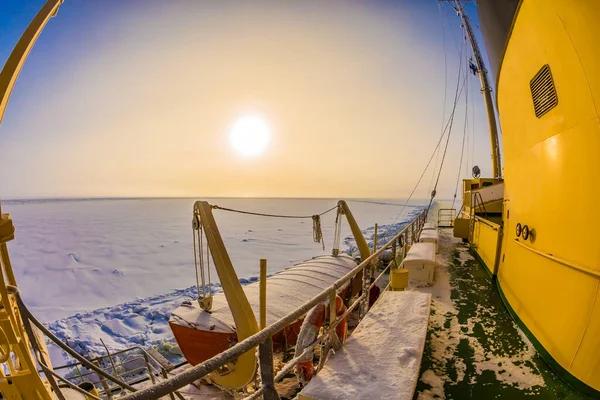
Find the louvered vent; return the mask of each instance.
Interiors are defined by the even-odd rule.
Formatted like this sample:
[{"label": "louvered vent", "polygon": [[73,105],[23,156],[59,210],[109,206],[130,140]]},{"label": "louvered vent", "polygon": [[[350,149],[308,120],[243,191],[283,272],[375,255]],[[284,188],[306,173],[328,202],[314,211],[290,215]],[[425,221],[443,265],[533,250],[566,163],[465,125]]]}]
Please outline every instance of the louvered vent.
[{"label": "louvered vent", "polygon": [[545,64],[530,82],[530,86],[535,112],[536,117],[540,118],[542,116],[558,104],[558,100],[549,65]]}]

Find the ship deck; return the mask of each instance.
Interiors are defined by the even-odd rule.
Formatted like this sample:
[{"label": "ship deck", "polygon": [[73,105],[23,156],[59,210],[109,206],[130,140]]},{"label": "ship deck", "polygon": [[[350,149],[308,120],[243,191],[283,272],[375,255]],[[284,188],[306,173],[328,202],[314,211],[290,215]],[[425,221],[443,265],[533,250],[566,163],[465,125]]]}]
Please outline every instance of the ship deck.
[{"label": "ship deck", "polygon": [[[470,254],[468,245],[453,237],[451,229],[439,229],[440,243],[440,253],[436,256],[439,264],[435,274],[435,283],[431,286],[419,285],[411,280],[409,290],[431,293],[431,308],[425,346],[416,389],[413,398],[417,400],[434,399],[526,399],[533,398],[571,400],[589,398],[571,387],[551,370],[513,320],[503,303],[495,284],[481,264]],[[187,399],[194,400],[235,398],[213,387],[198,384],[186,387],[180,393]],[[293,373],[289,373],[276,387],[282,399],[292,399],[296,397],[300,389]],[[186,365],[172,372],[174,374],[190,367]],[[394,374],[398,372],[381,370],[381,374]],[[276,367],[283,365],[280,358],[276,362]]]},{"label": "ship deck", "polygon": [[416,290],[430,292],[432,296],[431,314],[419,379],[414,399],[462,399],[499,398],[586,399],[587,397],[569,386],[551,370],[512,319],[502,300],[494,282],[484,268],[469,252],[468,245],[454,238],[451,229],[440,229],[440,251],[435,283],[432,287],[412,288]]}]

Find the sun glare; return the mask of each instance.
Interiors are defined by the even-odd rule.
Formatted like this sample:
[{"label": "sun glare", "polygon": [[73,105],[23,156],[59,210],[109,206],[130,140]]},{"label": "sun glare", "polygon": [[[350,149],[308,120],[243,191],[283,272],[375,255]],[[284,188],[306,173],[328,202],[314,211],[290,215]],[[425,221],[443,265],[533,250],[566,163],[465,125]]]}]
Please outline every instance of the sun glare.
[{"label": "sun glare", "polygon": [[242,155],[248,157],[255,157],[264,153],[270,141],[270,129],[264,120],[256,115],[241,117],[233,126],[229,138],[231,144],[236,151]]}]

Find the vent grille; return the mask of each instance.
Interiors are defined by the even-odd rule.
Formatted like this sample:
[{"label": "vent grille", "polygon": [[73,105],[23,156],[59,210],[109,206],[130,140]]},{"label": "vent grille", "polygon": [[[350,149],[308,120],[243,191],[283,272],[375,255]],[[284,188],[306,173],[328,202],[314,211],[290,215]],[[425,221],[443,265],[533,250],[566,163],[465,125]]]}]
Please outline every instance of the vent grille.
[{"label": "vent grille", "polygon": [[530,82],[530,86],[536,117],[540,118],[558,104],[558,99],[549,65],[545,64]]}]

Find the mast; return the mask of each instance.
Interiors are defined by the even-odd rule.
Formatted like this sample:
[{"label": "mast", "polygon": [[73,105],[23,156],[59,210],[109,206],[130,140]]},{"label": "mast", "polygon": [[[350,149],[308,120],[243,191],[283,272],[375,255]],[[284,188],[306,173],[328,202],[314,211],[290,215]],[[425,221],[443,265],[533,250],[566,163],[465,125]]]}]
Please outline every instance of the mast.
[{"label": "mast", "polygon": [[481,91],[483,95],[485,104],[489,130],[492,161],[493,177],[496,179],[502,179],[502,168],[500,151],[497,124],[495,110],[491,93],[492,89],[489,83],[488,73],[482,58],[480,50],[471,27],[470,21],[463,8],[459,0],[454,0],[454,5],[451,4],[460,17],[473,51],[474,56],[479,75],[481,86]]}]

